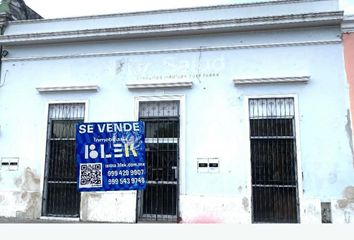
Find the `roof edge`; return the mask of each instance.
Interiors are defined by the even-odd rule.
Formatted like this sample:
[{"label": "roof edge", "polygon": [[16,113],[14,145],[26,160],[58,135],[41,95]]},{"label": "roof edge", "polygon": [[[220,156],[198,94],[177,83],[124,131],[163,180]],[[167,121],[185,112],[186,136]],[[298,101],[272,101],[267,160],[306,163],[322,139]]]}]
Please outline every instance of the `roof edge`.
[{"label": "roof edge", "polygon": [[[149,15],[168,13],[180,12],[201,11],[218,9],[239,8],[254,6],[275,5],[294,3],[319,2],[324,1],[322,0],[274,0],[270,1],[261,1],[250,3],[226,4],[205,6],[189,7],[178,8],[164,9],[151,10],[143,11],[138,11],[122,13],[103,14],[95,15],[80,16],[76,17],[70,17],[41,19],[23,20],[11,21],[10,25],[11,24],[20,24],[33,23],[52,22],[84,20],[91,19],[104,18],[124,16]],[[331,0],[325,0],[326,2]]]},{"label": "roof edge", "polygon": [[299,27],[338,24],[339,28],[343,18],[343,11],[336,11],[334,12],[324,12],[303,14],[281,15],[262,17],[227,19],[208,21],[187,22],[168,24],[141,25],[113,28],[87,29],[56,32],[34,33],[7,35],[0,36],[0,44],[10,45],[13,44],[47,42],[74,41],[80,41],[93,39],[122,38],[132,38],[146,36],[156,36],[167,35],[204,33],[232,31],[257,30],[283,26],[292,27]]}]

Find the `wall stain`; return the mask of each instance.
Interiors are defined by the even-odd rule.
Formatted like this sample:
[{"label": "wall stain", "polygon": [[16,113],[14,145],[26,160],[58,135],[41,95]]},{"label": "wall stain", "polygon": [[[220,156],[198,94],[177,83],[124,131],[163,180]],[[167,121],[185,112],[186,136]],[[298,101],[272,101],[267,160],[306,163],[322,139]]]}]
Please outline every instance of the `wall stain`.
[{"label": "wall stain", "polygon": [[354,186],[350,186],[346,188],[344,192],[344,196],[348,199],[349,199],[354,202]]},{"label": "wall stain", "polygon": [[353,162],[353,168],[354,166],[354,151],[353,146],[352,131],[350,115],[350,111],[348,108],[346,118],[347,118],[347,122],[345,127],[347,135],[349,141],[349,145],[351,150]]},{"label": "wall stain", "polygon": [[27,201],[27,205],[25,211],[27,217],[32,218],[39,218],[41,214],[40,212],[41,210],[41,194],[38,192],[33,192],[29,194],[29,200]]},{"label": "wall stain", "polygon": [[191,220],[192,221],[187,221],[183,222],[183,221],[180,223],[184,223],[201,224],[215,224],[222,223],[222,221],[216,217],[210,216],[200,216],[198,217],[197,217]]},{"label": "wall stain", "polygon": [[26,199],[27,201],[28,196],[28,192],[22,192],[21,195],[21,199],[25,201]]},{"label": "wall stain", "polygon": [[243,186],[239,186],[238,189],[238,190],[241,194],[243,188],[241,187]]},{"label": "wall stain", "polygon": [[0,196],[0,202],[1,204],[4,200],[5,202],[5,196],[1,195]]},{"label": "wall stain", "polygon": [[120,74],[120,72],[121,72],[123,68],[125,63],[124,60],[119,60],[117,61],[116,62],[116,75]]},{"label": "wall stain", "polygon": [[20,189],[24,191],[40,191],[40,177],[35,174],[32,170],[31,168],[27,167],[25,170],[24,175],[20,177],[15,179],[15,185]]},{"label": "wall stain", "polygon": [[40,178],[31,168],[27,167],[24,171],[23,175],[15,179],[14,182],[16,186],[20,191],[15,192],[13,193],[16,199],[16,204],[21,204],[25,203],[25,210],[16,212],[16,217],[21,218],[28,218],[32,219],[39,218],[41,214],[41,205],[40,182]]},{"label": "wall stain", "polygon": [[248,212],[249,208],[249,202],[247,197],[244,197],[242,200],[242,204],[244,208],[244,210]]},{"label": "wall stain", "polygon": [[343,195],[344,197],[345,198],[337,201],[339,208],[344,209],[348,207],[351,203],[354,203],[354,186],[348,186],[344,191]]},{"label": "wall stain", "polygon": [[16,187],[21,188],[22,181],[22,177],[18,177],[20,178],[16,178],[14,182],[16,186]]},{"label": "wall stain", "polygon": [[38,192],[29,192],[31,193],[26,192],[24,193],[20,193],[22,201],[27,203],[26,204],[25,209],[22,211],[18,211],[16,212],[16,216],[17,218],[26,219],[35,219],[40,217],[41,215],[40,211],[41,209],[41,194]]},{"label": "wall stain", "polygon": [[22,196],[23,193],[18,191],[14,192],[13,191],[13,195],[15,198],[15,204],[21,204],[23,203]]}]

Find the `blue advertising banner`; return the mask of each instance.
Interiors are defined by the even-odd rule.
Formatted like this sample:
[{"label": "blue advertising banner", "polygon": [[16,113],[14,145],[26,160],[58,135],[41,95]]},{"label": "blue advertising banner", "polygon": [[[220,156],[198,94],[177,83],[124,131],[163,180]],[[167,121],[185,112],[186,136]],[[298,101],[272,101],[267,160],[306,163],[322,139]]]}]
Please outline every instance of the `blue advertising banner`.
[{"label": "blue advertising banner", "polygon": [[144,123],[140,121],[136,122],[119,122],[97,123],[81,123],[76,126],[76,159],[78,187],[78,191],[108,191],[131,190],[141,190],[146,188],[145,146],[144,129]]}]

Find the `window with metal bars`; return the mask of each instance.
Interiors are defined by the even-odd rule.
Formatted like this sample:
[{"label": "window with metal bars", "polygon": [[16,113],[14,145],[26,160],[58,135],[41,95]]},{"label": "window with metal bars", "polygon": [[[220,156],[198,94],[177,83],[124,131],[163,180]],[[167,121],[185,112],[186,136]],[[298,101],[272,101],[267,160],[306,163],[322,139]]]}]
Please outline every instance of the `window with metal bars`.
[{"label": "window with metal bars", "polygon": [[80,194],[77,190],[76,170],[76,144],[75,140],[76,124],[83,122],[84,120],[85,105],[82,103],[72,103],[68,104],[49,104],[48,120],[46,160],[43,198],[42,215],[46,216],[75,217],[79,217],[80,207]]},{"label": "window with metal bars", "polygon": [[179,101],[165,101],[163,102],[141,102],[139,106],[139,120],[144,121],[145,125],[146,162],[147,166],[147,185],[146,190],[139,192],[139,221],[177,222],[178,210],[178,163],[179,141]]},{"label": "window with metal bars", "polygon": [[249,99],[250,133],[251,165],[252,171],[252,192],[253,222],[258,223],[299,223],[298,197],[296,143],[294,98],[262,98],[260,99]]}]

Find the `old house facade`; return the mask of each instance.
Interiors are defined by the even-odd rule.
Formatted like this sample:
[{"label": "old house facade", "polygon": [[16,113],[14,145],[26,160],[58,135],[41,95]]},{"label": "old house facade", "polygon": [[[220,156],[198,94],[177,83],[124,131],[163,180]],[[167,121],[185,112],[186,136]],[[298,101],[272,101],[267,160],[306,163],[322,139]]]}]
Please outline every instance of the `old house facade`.
[{"label": "old house facade", "polygon": [[[354,216],[353,198],[354,174],[349,94],[346,76],[341,31],[343,12],[338,10],[338,0],[284,1],[266,2],[164,10],[71,18],[33,20],[9,22],[0,41],[8,53],[2,60],[0,88],[0,216],[24,218],[62,218],[92,221],[132,223],[136,222],[223,223],[351,223]],[[82,122],[111,122],[144,120],[146,128],[146,160],[148,168],[148,182],[146,190],[140,191],[77,193],[76,188],[75,163],[75,124]]]}]

